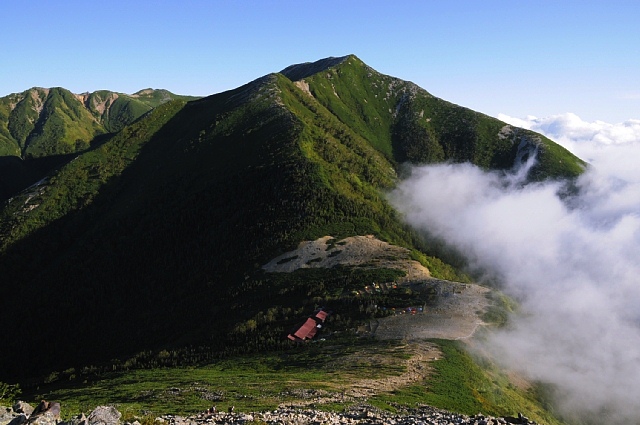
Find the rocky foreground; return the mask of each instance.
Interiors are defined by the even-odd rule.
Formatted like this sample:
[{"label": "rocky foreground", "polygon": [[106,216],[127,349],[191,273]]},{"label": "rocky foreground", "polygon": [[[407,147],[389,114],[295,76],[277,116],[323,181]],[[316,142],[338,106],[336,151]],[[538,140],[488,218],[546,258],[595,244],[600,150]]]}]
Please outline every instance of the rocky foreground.
[{"label": "rocky foreground", "polygon": [[[327,412],[311,409],[280,408],[272,411],[248,413],[226,412],[218,412],[212,409],[208,412],[186,417],[166,415],[155,418],[155,424],[178,425],[237,424],[306,425],[335,424],[360,424],[419,425],[448,425],[463,424],[486,425],[511,424],[536,424],[521,414],[516,417],[491,417],[480,414],[469,416],[444,411],[427,406],[407,410],[400,414],[386,412],[367,405],[360,405],[341,412]],[[22,401],[11,407],[0,407],[0,425],[142,425],[136,419],[132,422],[121,421],[122,414],[113,406],[99,406],[87,416],[82,414],[66,421],[60,420],[60,404],[51,402],[48,408],[42,409],[42,403],[35,409]]]}]

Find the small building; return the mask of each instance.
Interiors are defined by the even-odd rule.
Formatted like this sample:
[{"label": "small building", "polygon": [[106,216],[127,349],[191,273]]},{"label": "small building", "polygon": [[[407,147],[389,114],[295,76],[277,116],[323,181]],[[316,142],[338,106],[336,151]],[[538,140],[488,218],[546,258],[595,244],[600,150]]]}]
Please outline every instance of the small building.
[{"label": "small building", "polygon": [[303,341],[312,339],[320,328],[321,328],[329,314],[326,310],[320,309],[310,316],[303,322],[295,326],[289,334],[288,338],[293,341]]}]

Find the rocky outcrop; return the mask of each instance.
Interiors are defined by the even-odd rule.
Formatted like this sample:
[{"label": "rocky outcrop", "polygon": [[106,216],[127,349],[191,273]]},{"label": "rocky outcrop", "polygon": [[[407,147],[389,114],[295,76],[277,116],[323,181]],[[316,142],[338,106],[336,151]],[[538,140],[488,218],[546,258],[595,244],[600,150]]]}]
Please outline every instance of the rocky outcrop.
[{"label": "rocky outcrop", "polygon": [[58,413],[56,416],[55,412],[45,412],[35,417],[30,417],[27,421],[27,425],[57,425],[60,421],[60,417]]},{"label": "rocky outcrop", "polygon": [[0,407],[0,425],[57,425],[60,421],[61,405],[56,402],[49,402],[42,400],[36,408],[25,402],[21,401],[17,401],[11,408],[5,407]]},{"label": "rocky outcrop", "polygon": [[[369,405],[363,404],[348,409],[342,412],[327,412],[314,409],[282,408],[272,411],[244,413],[237,413],[231,409],[227,412],[219,412],[214,408],[200,414],[186,417],[171,415],[165,415],[155,418],[156,422],[172,425],[240,425],[256,423],[265,423],[271,425],[313,425],[317,424],[350,425],[360,424],[375,425],[442,425],[461,424],[484,425],[504,425],[511,424],[536,425],[521,413],[514,417],[494,417],[481,414],[470,416],[445,411],[428,406],[424,406],[414,409],[405,409],[400,413],[392,413],[380,410]],[[23,413],[16,412],[11,408],[0,407],[0,425],[10,424],[15,425],[32,424],[47,425],[140,425],[139,421],[120,423],[121,414],[114,406],[99,406],[87,416],[83,414],[63,422],[53,418],[55,412],[47,411],[37,416],[34,420]]]},{"label": "rocky outcrop", "polygon": [[27,418],[25,415],[21,414],[16,417],[12,419],[9,423],[9,425],[22,425],[27,423]]},{"label": "rocky outcrop", "polygon": [[295,425],[330,424],[338,425],[349,424],[390,425],[421,425],[428,424],[433,425],[468,424],[479,425],[536,424],[520,414],[516,417],[493,417],[480,414],[470,416],[453,413],[426,406],[416,409],[411,409],[399,414],[395,414],[379,410],[367,405],[361,405],[342,412],[326,412],[313,409],[291,409],[283,408],[273,411],[255,413],[222,413],[204,414],[188,417],[168,415],[157,418],[158,421],[174,425],[198,425],[202,424],[241,425],[249,423],[266,423],[272,425]]},{"label": "rocky outcrop", "polygon": [[91,423],[83,413],[66,421],[61,421],[61,408],[60,403],[54,402],[48,402],[43,400],[36,408],[22,401],[16,402],[11,408],[0,406],[0,425],[108,425],[116,425],[120,423],[121,414],[114,407],[100,406],[95,409],[90,415],[93,421]]},{"label": "rocky outcrop", "polygon": [[21,401],[17,401],[12,407],[8,407],[0,406],[0,425],[21,425],[26,422],[29,415],[33,412],[34,408],[28,404]]}]

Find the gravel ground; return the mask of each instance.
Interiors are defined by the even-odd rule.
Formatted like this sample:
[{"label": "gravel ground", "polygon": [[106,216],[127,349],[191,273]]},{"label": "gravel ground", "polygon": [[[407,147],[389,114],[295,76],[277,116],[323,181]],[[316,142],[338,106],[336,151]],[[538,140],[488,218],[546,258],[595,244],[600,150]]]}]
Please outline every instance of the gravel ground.
[{"label": "gravel ground", "polygon": [[433,338],[457,340],[471,337],[479,326],[484,325],[481,317],[490,303],[486,296],[490,289],[474,284],[461,284],[439,281],[453,290],[442,293],[435,305],[428,306],[422,314],[405,314],[379,319],[377,326],[372,326],[373,334],[380,339],[396,339],[401,338],[409,340]]}]

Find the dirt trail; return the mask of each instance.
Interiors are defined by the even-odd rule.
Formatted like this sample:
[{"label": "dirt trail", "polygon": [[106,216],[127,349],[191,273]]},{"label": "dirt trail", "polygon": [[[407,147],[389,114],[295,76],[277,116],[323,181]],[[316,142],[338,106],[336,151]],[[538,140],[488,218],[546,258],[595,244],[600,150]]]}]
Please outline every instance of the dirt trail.
[{"label": "dirt trail", "polygon": [[437,345],[423,341],[415,341],[400,348],[412,356],[405,363],[406,371],[400,375],[376,379],[367,379],[356,381],[351,384],[350,388],[346,393],[355,398],[363,398],[370,397],[378,393],[391,391],[417,382],[421,382],[430,375],[432,369],[429,363],[443,356]]},{"label": "dirt trail", "polygon": [[[426,341],[413,341],[394,348],[411,357],[400,362],[397,366],[402,365],[406,370],[398,375],[379,378],[361,379],[345,382],[341,391],[314,391],[313,396],[306,399],[300,399],[293,402],[282,403],[279,407],[293,407],[300,408],[330,403],[364,400],[383,392],[389,392],[402,387],[423,381],[430,376],[432,369],[429,363],[443,356],[437,345]],[[358,361],[359,356],[365,356],[369,359],[377,358],[376,354],[368,353],[352,354],[342,361],[346,363]],[[388,363],[389,359],[381,358],[382,363]],[[376,365],[371,367],[375,369]]]}]

